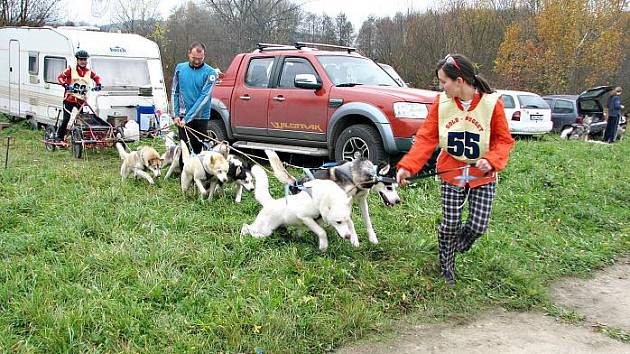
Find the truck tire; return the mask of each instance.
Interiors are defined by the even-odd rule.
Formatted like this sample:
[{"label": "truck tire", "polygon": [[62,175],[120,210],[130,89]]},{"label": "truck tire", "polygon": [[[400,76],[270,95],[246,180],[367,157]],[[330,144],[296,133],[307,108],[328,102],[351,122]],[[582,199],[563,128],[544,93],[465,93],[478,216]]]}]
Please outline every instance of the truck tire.
[{"label": "truck tire", "polygon": [[344,129],[335,142],[335,161],[351,160],[360,157],[364,157],[375,163],[382,161],[388,161],[389,157],[385,151],[381,139],[380,135],[376,128],[370,125],[364,124],[355,124]]},{"label": "truck tire", "polygon": [[213,139],[215,139],[220,142],[221,141],[227,141],[228,139],[226,130],[222,120],[213,119],[208,122],[208,135]]}]

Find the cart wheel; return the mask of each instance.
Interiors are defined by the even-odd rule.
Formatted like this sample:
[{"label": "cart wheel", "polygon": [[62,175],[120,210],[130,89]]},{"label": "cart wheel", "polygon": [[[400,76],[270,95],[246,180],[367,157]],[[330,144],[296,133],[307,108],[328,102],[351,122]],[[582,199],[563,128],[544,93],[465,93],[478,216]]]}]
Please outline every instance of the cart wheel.
[{"label": "cart wheel", "polygon": [[54,141],[56,137],[56,131],[54,127],[52,126],[47,126],[44,133],[44,139],[45,149],[48,151],[54,151],[56,148],[56,144],[55,146]]},{"label": "cart wheel", "polygon": [[81,130],[78,128],[74,128],[72,131],[72,140],[71,138],[73,156],[76,158],[80,158],[82,157],[83,149],[83,145],[81,142],[83,139]]}]

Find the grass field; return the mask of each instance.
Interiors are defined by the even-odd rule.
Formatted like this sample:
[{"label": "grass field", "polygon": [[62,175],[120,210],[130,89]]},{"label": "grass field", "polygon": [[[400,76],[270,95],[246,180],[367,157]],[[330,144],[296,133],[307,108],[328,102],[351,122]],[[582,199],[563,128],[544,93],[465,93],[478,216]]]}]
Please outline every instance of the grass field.
[{"label": "grass field", "polygon": [[[407,316],[421,322],[471,318],[491,305],[520,310],[539,308],[552,312],[545,287],[551,280],[566,275],[585,275],[610,262],[614,255],[630,252],[630,138],[613,146],[559,140],[555,134],[540,140],[518,140],[509,165],[501,177],[490,230],[470,251],[457,259],[458,285],[451,290],[439,276],[435,230],[440,218],[438,183],[431,178],[400,192],[403,204],[390,209],[383,207],[376,196],[370,198],[372,218],[381,243],[370,245],[357,209],[354,214],[362,245],[356,249],[329,230],[330,246],[327,253],[318,252],[316,236],[308,232],[300,239],[288,232],[277,233],[264,240],[247,239],[240,243],[239,232],[242,222],[251,222],[259,209],[251,194],[245,194],[241,205],[233,204],[233,189],[211,203],[181,194],[177,180],[160,180],[153,187],[140,180],[120,181],[118,157],[112,149],[87,151],[83,160],[74,159],[70,151],[46,152],[40,141],[43,131],[34,132],[19,124],[0,132],[0,161],[4,164],[7,135],[14,137],[7,168],[0,175],[0,347],[2,351],[35,353],[76,352],[223,352],[308,353],[326,352],[365,336],[388,332],[395,321]],[[272,187],[275,196],[284,193],[277,182]]]}]

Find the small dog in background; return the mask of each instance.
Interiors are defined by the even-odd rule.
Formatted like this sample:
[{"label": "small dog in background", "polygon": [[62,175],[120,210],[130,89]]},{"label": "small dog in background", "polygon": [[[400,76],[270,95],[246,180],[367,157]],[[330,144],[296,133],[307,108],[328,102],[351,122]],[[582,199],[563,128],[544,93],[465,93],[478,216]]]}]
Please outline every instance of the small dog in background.
[{"label": "small dog in background", "polygon": [[119,141],[116,145],[120,158],[123,160],[120,171],[123,180],[132,174],[136,177],[141,177],[147,180],[150,184],[154,184],[154,180],[147,171],[152,173],[154,178],[158,178],[160,176],[160,172],[163,162],[158,153],[154,148],[147,146],[140,146],[137,150],[128,153]]},{"label": "small dog in background", "polygon": [[[220,153],[213,151],[203,151],[197,155],[191,156],[186,143],[182,141],[180,144],[182,157],[184,165],[181,175],[181,184],[182,192],[185,193],[194,181],[202,197],[207,195],[208,193],[205,187],[205,182],[210,181],[210,185],[209,190],[214,190],[218,182],[223,183],[227,181],[227,173],[229,169],[229,164],[226,158]],[[212,177],[217,177],[214,181]]]},{"label": "small dog in background", "polygon": [[617,131],[616,138],[617,141],[622,141],[624,138],[626,132],[628,120],[628,114],[624,115],[626,116],[621,115],[620,120]]},{"label": "small dog in background", "polygon": [[175,142],[174,137],[174,132],[170,131],[165,136],[165,145],[166,149],[164,154],[160,157],[163,161],[163,167],[169,166],[168,170],[164,177],[166,179],[170,177],[173,173],[177,172],[177,173],[181,172],[181,167],[179,163],[180,158],[181,154],[181,149],[180,145]]},{"label": "small dog in background", "polygon": [[240,234],[242,240],[247,234],[257,238],[269,237],[279,226],[288,225],[306,226],[319,237],[319,250],[326,251],[328,247],[328,241],[326,232],[319,223],[324,222],[334,227],[341,238],[350,240],[355,247],[359,245],[357,235],[353,231],[351,216],[352,200],[337,184],[329,180],[313,180],[304,184],[305,189],[298,193],[274,200],[269,191],[268,177],[262,167],[256,164],[252,168],[252,173],[255,179],[255,198],[263,206],[252,224],[243,224]]}]

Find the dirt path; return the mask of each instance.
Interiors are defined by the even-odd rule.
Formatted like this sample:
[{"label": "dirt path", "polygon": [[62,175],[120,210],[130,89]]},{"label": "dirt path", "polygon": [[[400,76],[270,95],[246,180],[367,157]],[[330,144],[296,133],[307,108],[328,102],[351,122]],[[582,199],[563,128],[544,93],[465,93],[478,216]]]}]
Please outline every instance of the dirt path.
[{"label": "dirt path", "polygon": [[586,280],[576,279],[566,279],[554,284],[550,292],[556,304],[574,310],[587,318],[584,324],[572,325],[537,312],[523,313],[506,312],[503,308],[485,314],[473,322],[463,325],[446,324],[437,326],[420,325],[401,329],[401,333],[394,339],[384,342],[369,342],[337,351],[344,354],[355,353],[383,354],[388,353],[541,353],[630,353],[630,345],[611,338],[594,330],[593,326],[604,325],[620,329],[625,333],[630,333],[630,257],[619,261],[612,267],[596,273],[593,279]]}]

